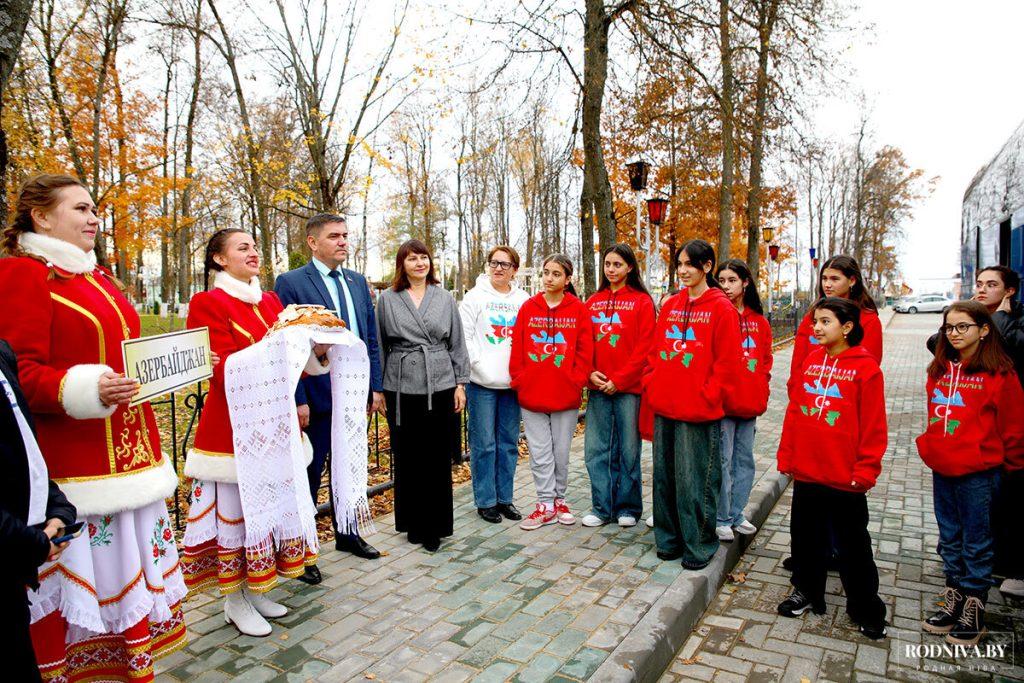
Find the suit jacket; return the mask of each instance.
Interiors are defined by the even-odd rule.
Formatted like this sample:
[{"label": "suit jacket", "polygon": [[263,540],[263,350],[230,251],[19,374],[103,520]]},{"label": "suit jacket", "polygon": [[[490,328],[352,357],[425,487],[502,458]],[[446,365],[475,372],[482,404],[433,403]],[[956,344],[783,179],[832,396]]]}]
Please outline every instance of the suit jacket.
[{"label": "suit jacket", "polygon": [[[383,380],[381,358],[377,335],[376,318],[368,284],[364,276],[351,270],[341,268],[352,299],[359,335],[367,347],[370,365],[370,389],[375,392],[383,392]],[[299,268],[278,276],[275,283],[275,290],[284,305],[295,304],[308,304],[323,305],[333,310],[334,304],[320,274],[311,262]],[[329,375],[302,378],[296,393],[297,405],[309,404],[311,412],[331,412],[330,380]]]},{"label": "suit jacket", "polygon": [[[0,391],[0,462],[4,475],[0,480],[0,553],[5,559],[0,565],[0,578],[4,583],[14,581],[21,585],[38,586],[37,569],[47,558],[50,546],[48,537],[39,528],[27,526],[30,490],[27,455],[24,442],[13,411],[6,397]],[[12,387],[21,411],[31,427],[32,419],[26,400],[19,387],[15,355],[6,341],[0,340],[0,370]],[[78,514],[54,482],[50,481],[45,519],[59,518],[67,525],[73,524]]]}]

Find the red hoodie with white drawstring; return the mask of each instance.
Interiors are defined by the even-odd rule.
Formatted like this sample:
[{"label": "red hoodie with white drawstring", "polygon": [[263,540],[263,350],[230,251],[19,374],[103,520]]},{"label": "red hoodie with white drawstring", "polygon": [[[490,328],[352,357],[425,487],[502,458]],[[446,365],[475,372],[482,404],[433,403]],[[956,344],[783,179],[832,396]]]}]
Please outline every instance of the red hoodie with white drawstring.
[{"label": "red hoodie with white drawstring", "polygon": [[734,384],[741,371],[740,330],[737,310],[721,289],[711,287],[695,300],[690,298],[687,288],[664,302],[651,346],[648,367],[644,380],[645,397],[653,413],[678,421],[705,422],[721,419],[725,414],[724,395]]},{"label": "red hoodie with white drawstring", "polygon": [[741,370],[737,376],[735,384],[728,388],[725,394],[725,411],[728,416],[743,419],[750,419],[760,416],[767,410],[770,392],[769,386],[773,362],[772,345],[772,330],[766,318],[746,306],[739,316],[741,347],[743,356]]},{"label": "red hoodie with white drawstring", "polygon": [[642,377],[648,361],[648,354],[655,324],[654,304],[650,296],[627,285],[614,293],[610,287],[598,291],[588,299],[587,306],[590,310],[594,339],[594,369],[604,373],[615,385],[617,392],[639,394],[642,390]]},{"label": "red hoodie with white drawstring", "polygon": [[883,377],[877,361],[868,350],[858,344],[832,357],[819,345],[807,355],[800,369],[797,386],[791,390],[777,457],[779,472],[791,474],[798,481],[820,484],[845,491],[862,492],[874,486],[881,471],[881,461],[887,446],[887,428]]},{"label": "red hoodie with white drawstring", "polygon": [[530,411],[548,413],[578,408],[581,404],[582,390],[587,383],[592,370],[593,338],[590,314],[584,303],[568,292],[558,305],[550,308],[542,292],[525,301],[518,312],[513,332],[509,368],[512,389],[516,391],[520,405]]},{"label": "red hoodie with white drawstring", "polygon": [[[812,310],[805,315],[800,324],[795,335],[790,370],[790,377],[787,383],[788,393],[792,393],[794,387],[798,387],[799,372],[807,355],[813,350],[819,348],[819,344],[813,333],[813,327],[814,323]],[[863,330],[863,339],[860,345],[880,364],[883,357],[883,332],[877,311],[866,308],[860,308],[860,324]]]},{"label": "red hoodie with white drawstring", "polygon": [[946,373],[937,380],[929,377],[927,382],[928,420],[926,431],[915,440],[920,456],[927,466],[942,475],[952,477],[988,470],[1005,464],[1008,470],[1024,469],[1024,396],[1017,375],[1012,372],[966,374],[959,363],[950,363]]}]

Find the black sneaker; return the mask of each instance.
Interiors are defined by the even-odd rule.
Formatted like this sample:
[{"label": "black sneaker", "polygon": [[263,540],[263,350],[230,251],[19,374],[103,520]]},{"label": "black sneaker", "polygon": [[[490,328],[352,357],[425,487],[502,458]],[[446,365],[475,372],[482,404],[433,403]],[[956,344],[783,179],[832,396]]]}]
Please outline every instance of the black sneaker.
[{"label": "black sneaker", "polygon": [[787,617],[797,617],[810,610],[815,614],[824,614],[826,610],[823,602],[816,604],[809,598],[803,594],[798,590],[794,590],[785,600],[778,605],[777,610],[778,614]]},{"label": "black sneaker", "polygon": [[794,559],[792,556],[785,557],[782,562],[782,567],[786,570],[792,572],[794,568],[795,564]]},{"label": "black sneaker", "polygon": [[922,627],[924,631],[935,634],[946,634],[950,632],[958,621],[964,602],[964,596],[956,587],[947,586],[940,595],[943,602],[941,609],[922,621]]},{"label": "black sneaker", "polygon": [[478,515],[486,521],[490,523],[501,523],[502,518],[496,507],[491,507],[487,508],[478,508]]},{"label": "black sneaker", "polygon": [[945,639],[947,643],[957,645],[976,645],[987,632],[984,620],[985,606],[981,599],[972,595],[966,595],[959,618]]},{"label": "black sneaker", "polygon": [[511,521],[518,521],[522,520],[522,515],[512,503],[499,503],[496,507],[497,512],[502,516]]},{"label": "black sneaker", "polygon": [[883,624],[873,625],[867,625],[863,624],[859,625],[859,632],[871,640],[880,640],[886,638],[887,632],[884,622]]}]

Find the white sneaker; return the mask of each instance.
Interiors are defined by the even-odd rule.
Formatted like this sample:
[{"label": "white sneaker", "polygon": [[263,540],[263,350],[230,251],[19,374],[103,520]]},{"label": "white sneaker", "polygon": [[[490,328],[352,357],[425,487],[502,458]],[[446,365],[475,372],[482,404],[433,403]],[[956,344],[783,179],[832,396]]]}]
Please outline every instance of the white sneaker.
[{"label": "white sneaker", "polygon": [[733,541],[735,537],[732,528],[728,526],[716,526],[716,534],[718,538],[722,541],[729,542]]},{"label": "white sneaker", "polygon": [[272,631],[272,627],[246,599],[242,590],[226,596],[224,606],[224,615],[226,623],[233,623],[242,634],[257,637],[268,636]]},{"label": "white sneaker", "polygon": [[757,527],[752,524],[749,521],[745,520],[734,527],[735,531],[740,534],[745,535],[754,535],[757,531]]},{"label": "white sneaker", "polygon": [[279,618],[285,616],[288,612],[288,608],[284,605],[273,601],[262,594],[250,591],[248,587],[243,587],[243,591],[245,598],[256,610],[260,615],[266,618]]},{"label": "white sneaker", "polygon": [[606,522],[597,516],[593,514],[587,514],[582,518],[581,522],[584,527],[596,527],[603,526]]},{"label": "white sneaker", "polygon": [[648,527],[653,529],[655,525],[654,521],[654,517],[655,516],[651,515],[650,516],[646,518],[645,522]]},{"label": "white sneaker", "polygon": [[1024,580],[1020,579],[1006,578],[999,587],[1000,592],[1017,597],[1024,597]]},{"label": "white sneaker", "polygon": [[619,517],[617,521],[619,526],[624,528],[627,527],[631,527],[636,525],[637,521],[635,517],[627,515],[624,515]]}]

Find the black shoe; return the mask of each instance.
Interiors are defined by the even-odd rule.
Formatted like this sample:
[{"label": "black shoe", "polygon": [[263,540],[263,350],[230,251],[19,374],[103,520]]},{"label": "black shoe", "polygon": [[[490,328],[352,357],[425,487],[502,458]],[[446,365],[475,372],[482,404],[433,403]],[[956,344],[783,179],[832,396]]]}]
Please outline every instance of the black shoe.
[{"label": "black shoe", "polygon": [[838,556],[833,554],[829,556],[828,560],[826,562],[826,570],[830,572],[838,572],[840,569],[839,559]]},{"label": "black shoe", "polygon": [[672,561],[680,559],[682,556],[681,552],[668,553],[660,551],[657,551],[657,557],[664,561]]},{"label": "black shoe", "polygon": [[430,538],[424,540],[422,546],[424,549],[431,553],[435,552],[440,548],[441,542],[439,538]]},{"label": "black shoe", "polygon": [[306,567],[303,575],[298,577],[299,580],[310,585],[316,585],[321,583],[323,579],[321,572],[316,565],[311,565]]},{"label": "black shoe", "polygon": [[367,543],[360,536],[338,536],[335,545],[337,551],[342,552],[348,552],[358,557],[365,559],[377,559],[381,556],[379,551]]},{"label": "black shoe", "polygon": [[941,594],[943,604],[941,609],[922,621],[922,630],[935,634],[946,634],[951,631],[959,620],[965,599],[962,593],[955,587],[947,586]]},{"label": "black shoe", "polygon": [[803,594],[798,590],[794,590],[785,600],[778,605],[777,610],[778,614],[787,617],[796,617],[801,615],[809,610],[816,614],[824,614],[826,610],[823,602],[816,604],[809,598]]},{"label": "black shoe", "polygon": [[786,570],[791,572],[794,570],[795,562],[793,556],[789,556],[784,558],[782,562],[782,567]]},{"label": "black shoe", "polygon": [[501,523],[502,517],[499,513],[497,507],[491,507],[489,508],[478,508],[478,515],[486,521],[490,523]]},{"label": "black shoe", "polygon": [[969,594],[965,596],[959,619],[945,638],[946,642],[953,645],[976,645],[987,632],[984,619],[985,613],[985,605],[979,597]]},{"label": "black shoe", "polygon": [[698,562],[689,562],[686,560],[682,560],[681,564],[685,570],[697,571],[702,569],[706,567],[710,564],[710,560],[706,561],[702,563]]},{"label": "black shoe", "polygon": [[499,503],[496,508],[499,514],[511,521],[519,521],[523,519],[521,514],[512,503]]},{"label": "black shoe", "polygon": [[417,545],[422,543],[422,538],[413,532],[408,532],[407,537],[408,543]]},{"label": "black shoe", "polygon": [[887,637],[887,632],[885,624],[871,625],[867,625],[863,624],[859,625],[859,632],[871,640],[881,640]]}]

